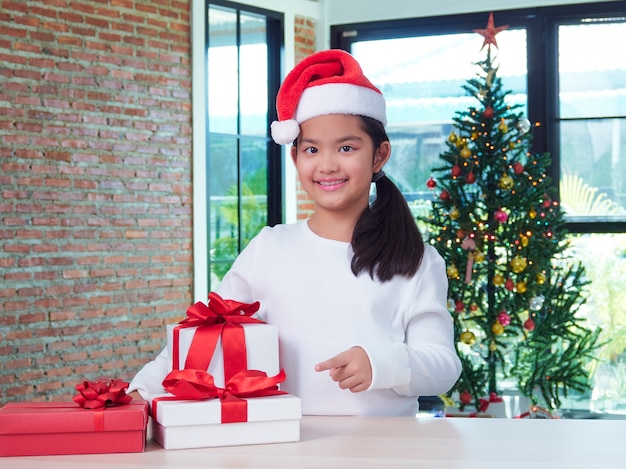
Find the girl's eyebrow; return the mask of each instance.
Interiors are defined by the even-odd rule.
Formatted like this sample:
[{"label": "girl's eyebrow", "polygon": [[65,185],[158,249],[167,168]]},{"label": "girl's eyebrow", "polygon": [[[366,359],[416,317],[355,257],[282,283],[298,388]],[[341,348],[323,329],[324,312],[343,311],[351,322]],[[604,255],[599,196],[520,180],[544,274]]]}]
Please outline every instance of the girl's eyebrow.
[{"label": "girl's eyebrow", "polygon": [[[348,141],[363,141],[363,138],[360,137],[355,135],[346,135],[335,139],[335,143],[339,144]],[[300,144],[301,143],[311,144],[314,145],[318,143],[318,140],[311,138],[307,138],[305,137],[300,140]]]}]

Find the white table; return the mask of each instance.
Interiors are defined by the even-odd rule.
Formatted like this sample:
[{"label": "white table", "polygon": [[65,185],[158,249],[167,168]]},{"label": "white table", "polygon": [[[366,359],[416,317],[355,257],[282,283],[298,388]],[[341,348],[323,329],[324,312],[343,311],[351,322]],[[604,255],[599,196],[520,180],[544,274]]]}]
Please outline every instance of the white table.
[{"label": "white table", "polygon": [[0,467],[10,469],[36,468],[87,469],[95,468],[120,469],[155,468],[165,467],[178,469],[197,468],[305,468],[328,469],[374,468],[381,469],[402,468],[517,469],[565,468],[572,469],[626,468],[626,420],[550,420],[459,418],[418,418],[304,417],[301,424],[301,442],[293,443],[179,450],[167,451],[149,441],[145,453],[22,457],[0,458]]}]

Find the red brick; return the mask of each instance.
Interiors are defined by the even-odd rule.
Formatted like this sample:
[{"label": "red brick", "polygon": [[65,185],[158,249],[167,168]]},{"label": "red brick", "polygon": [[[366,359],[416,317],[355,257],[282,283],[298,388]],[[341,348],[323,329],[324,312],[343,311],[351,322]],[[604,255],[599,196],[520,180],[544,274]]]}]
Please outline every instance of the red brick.
[{"label": "red brick", "polygon": [[0,256],[1,340],[0,396],[15,395],[28,400],[61,399],[68,394],[67,383],[112,372],[129,377],[163,346],[165,321],[176,322],[192,300],[191,189],[191,116],[188,2],[115,0],[51,0],[28,2],[2,1],[0,61],[14,66],[0,70],[0,77],[7,78],[0,91],[0,141],[1,173],[0,209],[3,213]]}]

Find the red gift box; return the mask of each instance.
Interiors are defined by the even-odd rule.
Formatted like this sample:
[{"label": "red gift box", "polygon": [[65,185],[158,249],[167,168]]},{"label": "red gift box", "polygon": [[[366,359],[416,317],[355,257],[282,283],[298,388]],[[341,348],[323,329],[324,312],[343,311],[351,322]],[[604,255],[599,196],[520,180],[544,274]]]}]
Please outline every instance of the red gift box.
[{"label": "red gift box", "polygon": [[145,448],[146,434],[148,419],[148,402],[140,399],[135,399],[127,405],[105,407],[98,409],[86,409],[74,403],[56,402],[32,402],[10,403],[0,409],[0,456],[16,456],[39,455],[143,452]]}]

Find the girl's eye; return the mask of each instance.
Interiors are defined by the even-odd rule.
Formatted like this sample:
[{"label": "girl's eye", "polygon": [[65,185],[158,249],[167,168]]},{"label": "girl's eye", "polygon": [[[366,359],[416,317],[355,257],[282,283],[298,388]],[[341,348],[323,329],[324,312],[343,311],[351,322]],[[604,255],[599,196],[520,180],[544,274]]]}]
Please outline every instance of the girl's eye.
[{"label": "girl's eye", "polygon": [[306,153],[313,154],[317,152],[317,148],[313,147],[307,147],[303,149],[303,152]]},{"label": "girl's eye", "polygon": [[341,151],[344,152],[349,152],[354,148],[349,145],[344,145],[341,147]]}]

